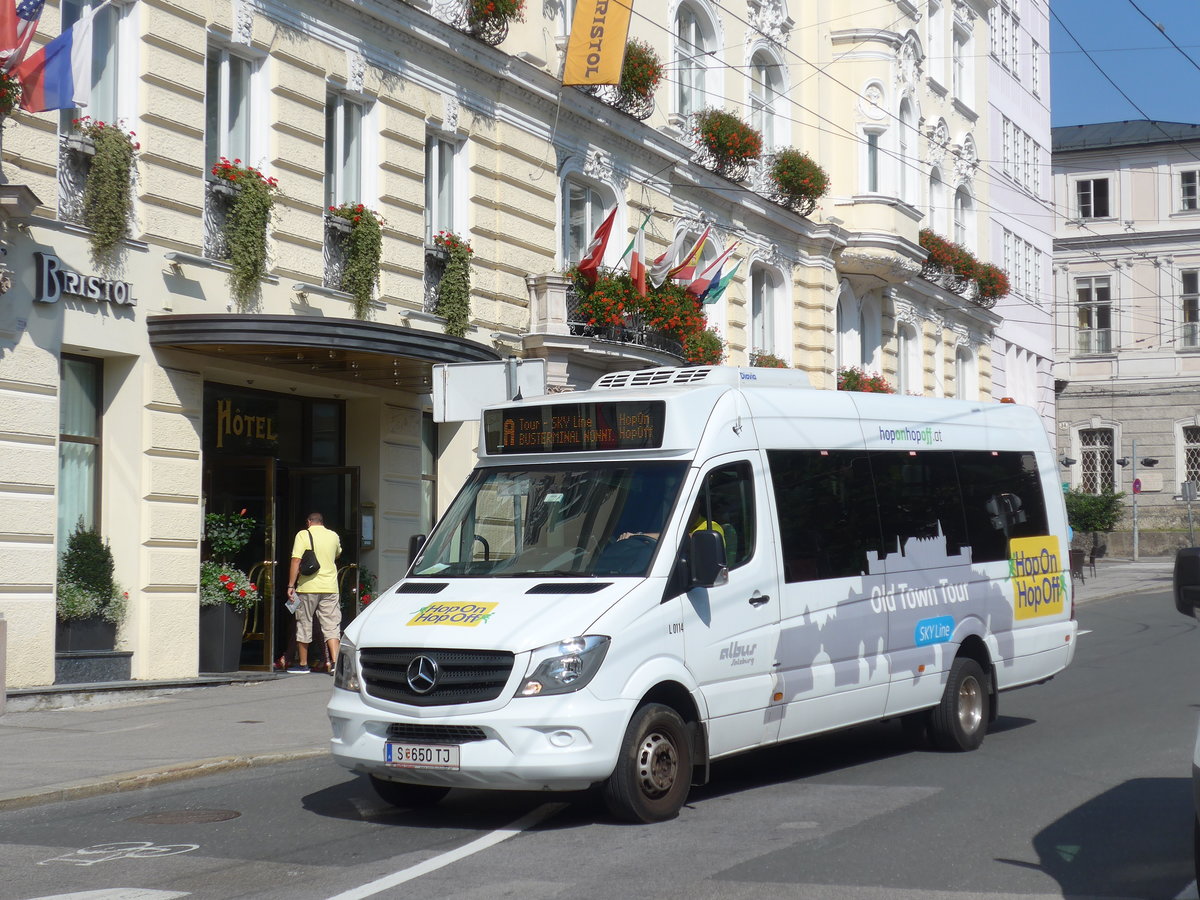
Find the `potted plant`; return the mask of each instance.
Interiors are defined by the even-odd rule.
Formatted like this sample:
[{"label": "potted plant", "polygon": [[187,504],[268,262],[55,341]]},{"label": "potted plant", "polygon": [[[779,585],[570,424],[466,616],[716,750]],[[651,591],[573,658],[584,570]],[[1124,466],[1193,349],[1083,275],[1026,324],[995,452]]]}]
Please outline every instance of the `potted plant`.
[{"label": "potted plant", "polygon": [[685,338],[684,345],[685,359],[689,364],[710,366],[720,365],[724,358],[725,352],[724,341],[716,331],[711,329],[703,329],[690,334]]},{"label": "potted plant", "polygon": [[200,632],[199,669],[204,672],[223,672],[236,670],[239,666],[246,615],[259,600],[258,587],[233,561],[249,541],[257,522],[243,510],[237,513],[220,514],[214,513],[205,516],[205,535],[212,558],[202,562],[200,570],[199,625]]},{"label": "potted plant", "polygon": [[829,179],[827,173],[805,153],[793,148],[785,148],[775,154],[769,170],[769,176],[774,186],[774,200],[781,205],[793,210],[802,215],[808,215],[815,209],[817,201],[829,191]]},{"label": "potted plant", "polygon": [[60,652],[110,651],[114,649],[117,628],[124,616],[129,594],[119,586],[114,577],[114,562],[110,546],[97,531],[87,528],[81,518],[67,541],[67,545],[60,557],[57,575],[56,596],[56,649]]},{"label": "potted plant", "polygon": [[991,301],[988,306],[993,305],[996,300],[1008,294],[1010,290],[1010,285],[1007,275],[1001,268],[989,263],[983,263],[978,266],[976,280],[980,301]]},{"label": "potted plant", "polygon": [[693,124],[693,133],[699,152],[699,162],[718,174],[736,181],[745,178],[749,163],[761,156],[763,144],[761,134],[733,113],[715,108],[706,108],[696,113]]},{"label": "potted plant", "polygon": [[754,350],[750,353],[749,364],[752,367],[779,368],[788,368],[787,364],[784,360],[773,354],[762,350]]},{"label": "potted plant", "polygon": [[502,42],[507,35],[510,22],[516,20],[524,21],[525,0],[465,0],[464,17],[464,25],[467,32],[485,43],[494,46]]},{"label": "potted plant", "polygon": [[846,367],[838,370],[837,377],[837,390],[892,394],[896,392],[881,374],[869,373],[858,367]]},{"label": "potted plant", "polygon": [[244,312],[251,304],[257,294],[260,282],[267,272],[267,233],[277,189],[277,179],[265,176],[256,168],[221,157],[210,171],[214,178],[230,187],[234,194],[231,207],[222,229],[229,253],[231,291],[239,309]]},{"label": "potted plant", "polygon": [[82,222],[90,230],[89,241],[93,258],[99,262],[108,260],[122,240],[128,236],[132,211],[132,177],[135,151],[141,148],[134,132],[124,130],[120,125],[84,117],[73,120],[73,126],[82,138],[90,156],[84,188]]},{"label": "potted plant", "polygon": [[354,299],[354,313],[356,318],[363,319],[367,317],[374,291],[379,279],[382,244],[382,230],[383,220],[377,213],[361,204],[347,204],[339,206],[330,206],[328,211],[331,218],[346,223],[348,229],[345,238],[345,265],[342,271],[340,289],[351,294]]},{"label": "potted plant", "polygon": [[438,284],[435,313],[446,320],[445,333],[462,338],[468,329],[470,317],[470,269],[473,250],[468,242],[452,232],[440,231],[434,238],[435,246],[446,251],[449,257]]},{"label": "potted plant", "polygon": [[375,599],[377,592],[377,580],[375,575],[369,568],[360,565],[355,568],[355,578],[347,577],[342,586],[340,595],[343,623],[347,623],[354,618]]}]

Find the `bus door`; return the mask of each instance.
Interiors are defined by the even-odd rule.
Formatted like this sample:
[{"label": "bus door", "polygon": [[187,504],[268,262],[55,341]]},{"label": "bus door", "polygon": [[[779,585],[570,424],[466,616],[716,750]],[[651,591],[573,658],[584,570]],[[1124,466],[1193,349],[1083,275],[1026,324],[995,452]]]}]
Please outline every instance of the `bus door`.
[{"label": "bus door", "polygon": [[690,590],[682,599],[686,661],[704,696],[709,716],[709,749],[714,755],[760,744],[769,737],[766,711],[771,698],[779,616],[778,579],[767,504],[763,502],[766,485],[760,458],[723,457],[710,463],[699,481],[696,494],[691,500],[684,534],[706,527],[723,535],[730,575],[726,584]]}]

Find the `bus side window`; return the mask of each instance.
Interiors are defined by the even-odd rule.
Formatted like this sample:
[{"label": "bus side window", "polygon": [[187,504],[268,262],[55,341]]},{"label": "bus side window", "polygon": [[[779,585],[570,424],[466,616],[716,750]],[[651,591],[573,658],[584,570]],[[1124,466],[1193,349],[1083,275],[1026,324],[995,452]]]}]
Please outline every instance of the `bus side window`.
[{"label": "bus side window", "polygon": [[1032,453],[1000,451],[955,451],[962,485],[965,515],[974,562],[1000,561],[1009,558],[1009,540],[1015,538],[1046,535],[1048,526],[1041,482],[1037,472],[1036,459]]},{"label": "bus side window", "polygon": [[867,571],[867,552],[880,552],[880,531],[873,486],[866,453],[861,451],[771,450],[767,452],[777,510],[785,581],[790,583],[860,575]]}]

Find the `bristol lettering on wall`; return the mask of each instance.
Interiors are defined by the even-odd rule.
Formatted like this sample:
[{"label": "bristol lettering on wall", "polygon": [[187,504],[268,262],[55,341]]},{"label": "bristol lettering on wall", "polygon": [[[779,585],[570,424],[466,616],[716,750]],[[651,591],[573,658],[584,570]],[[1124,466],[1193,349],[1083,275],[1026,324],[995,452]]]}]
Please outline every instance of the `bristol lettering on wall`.
[{"label": "bristol lettering on wall", "polygon": [[132,285],[126,282],[107,279],[94,275],[82,275],[65,267],[58,257],[50,253],[35,252],[36,276],[35,302],[55,303],[63,296],[71,296],[99,302],[108,302],[117,305],[136,306]]}]

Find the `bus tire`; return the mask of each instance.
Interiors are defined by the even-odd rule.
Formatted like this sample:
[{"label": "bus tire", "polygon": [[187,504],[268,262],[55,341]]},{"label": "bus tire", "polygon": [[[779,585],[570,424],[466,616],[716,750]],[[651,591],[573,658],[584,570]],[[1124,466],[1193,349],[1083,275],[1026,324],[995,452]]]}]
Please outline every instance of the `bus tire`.
[{"label": "bus tire", "polygon": [[931,710],[930,723],[930,735],[935,746],[945,751],[968,751],[977,749],[982,743],[987,730],[989,698],[986,678],[978,662],[969,657],[961,656],[954,660],[940,704]]},{"label": "bus tire", "polygon": [[435,805],[443,799],[449,791],[449,787],[391,781],[371,775],[370,780],[373,789],[380,798],[391,805],[403,808],[421,808]]},{"label": "bus tire", "polygon": [[676,711],[662,704],[648,703],[638,708],[627,727],[615,770],[605,784],[604,793],[606,805],[611,814],[620,820],[639,823],[661,822],[676,817],[688,795],[692,771],[692,751],[688,729]]}]

